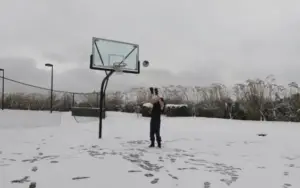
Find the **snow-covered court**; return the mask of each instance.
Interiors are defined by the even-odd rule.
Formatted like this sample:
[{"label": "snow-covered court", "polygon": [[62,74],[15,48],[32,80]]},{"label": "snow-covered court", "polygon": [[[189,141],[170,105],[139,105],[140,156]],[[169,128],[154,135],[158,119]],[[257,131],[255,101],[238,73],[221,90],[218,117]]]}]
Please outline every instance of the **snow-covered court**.
[{"label": "snow-covered court", "polygon": [[[36,188],[90,188],[109,187],[138,188],[157,187],[166,188],[171,187],[194,188],[279,188],[300,187],[300,124],[292,123],[252,122],[216,119],[198,118],[171,118],[163,117],[161,131],[163,142],[163,149],[149,149],[149,119],[126,113],[108,112],[108,118],[104,120],[103,139],[98,140],[98,120],[87,118],[74,118],[68,113],[58,113],[4,110],[0,112],[0,188],[28,188],[31,182],[36,182]],[[258,136],[258,134],[266,134],[266,136]]]}]

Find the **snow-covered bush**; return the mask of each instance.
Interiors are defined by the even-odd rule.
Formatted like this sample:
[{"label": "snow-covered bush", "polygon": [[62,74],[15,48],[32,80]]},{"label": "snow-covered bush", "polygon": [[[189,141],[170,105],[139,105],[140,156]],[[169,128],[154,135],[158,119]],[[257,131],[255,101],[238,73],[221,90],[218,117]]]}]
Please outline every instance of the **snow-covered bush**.
[{"label": "snow-covered bush", "polygon": [[202,117],[219,118],[223,118],[225,117],[224,110],[221,109],[217,107],[212,107],[208,108],[206,107],[202,107],[199,105],[196,109],[196,111],[195,116],[198,117]]},{"label": "snow-covered bush", "polygon": [[136,112],[136,106],[138,106],[134,103],[132,102],[130,103],[124,104],[123,107],[122,111],[125,112],[129,113],[133,113]]},{"label": "snow-covered bush", "polygon": [[190,109],[189,109],[187,104],[166,104],[165,108],[165,112],[166,116],[173,117],[185,117],[192,116],[192,113]]},{"label": "snow-covered bush", "polygon": [[151,112],[153,107],[152,103],[145,103],[142,105],[141,112],[142,116],[145,117],[151,117]]},{"label": "snow-covered bush", "polygon": [[205,101],[201,102],[196,105],[195,106],[195,116],[198,117],[203,117],[220,118],[226,118],[225,102],[221,101],[217,101],[215,100],[213,101]]}]

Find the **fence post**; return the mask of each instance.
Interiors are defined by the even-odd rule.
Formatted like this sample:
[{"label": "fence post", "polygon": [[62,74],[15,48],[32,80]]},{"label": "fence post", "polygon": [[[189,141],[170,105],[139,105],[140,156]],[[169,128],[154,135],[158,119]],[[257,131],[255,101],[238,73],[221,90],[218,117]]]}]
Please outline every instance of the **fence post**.
[{"label": "fence post", "polygon": [[99,95],[96,91],[96,107],[99,108]]},{"label": "fence post", "polygon": [[2,107],[1,105],[2,109],[3,111],[4,109],[4,79],[5,81],[4,74],[4,69],[0,69],[1,72],[2,70]]},{"label": "fence post", "polygon": [[74,107],[75,103],[75,96],[74,95],[76,94],[72,93],[72,107]]}]

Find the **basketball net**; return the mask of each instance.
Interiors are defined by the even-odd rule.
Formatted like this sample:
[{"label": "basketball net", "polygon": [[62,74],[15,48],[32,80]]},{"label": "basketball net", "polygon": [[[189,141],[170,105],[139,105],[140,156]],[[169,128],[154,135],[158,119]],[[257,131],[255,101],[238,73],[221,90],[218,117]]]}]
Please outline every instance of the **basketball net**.
[{"label": "basketball net", "polygon": [[123,68],[126,67],[127,64],[126,63],[116,62],[113,64],[113,67],[115,71],[115,73],[119,75],[122,74],[123,74]]}]

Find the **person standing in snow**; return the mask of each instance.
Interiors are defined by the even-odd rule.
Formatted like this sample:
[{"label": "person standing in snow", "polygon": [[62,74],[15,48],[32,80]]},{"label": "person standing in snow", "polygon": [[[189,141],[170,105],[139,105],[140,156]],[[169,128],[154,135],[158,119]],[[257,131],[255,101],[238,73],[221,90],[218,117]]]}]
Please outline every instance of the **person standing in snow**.
[{"label": "person standing in snow", "polygon": [[150,90],[152,97],[151,104],[152,102],[153,108],[152,106],[150,125],[150,139],[151,143],[149,147],[155,147],[155,136],[159,148],[161,148],[161,140],[160,131],[161,119],[161,115],[164,109],[164,102],[163,98],[158,95],[158,90],[156,87],[153,92],[153,88],[151,86]]}]

